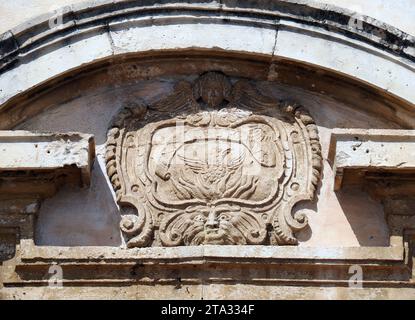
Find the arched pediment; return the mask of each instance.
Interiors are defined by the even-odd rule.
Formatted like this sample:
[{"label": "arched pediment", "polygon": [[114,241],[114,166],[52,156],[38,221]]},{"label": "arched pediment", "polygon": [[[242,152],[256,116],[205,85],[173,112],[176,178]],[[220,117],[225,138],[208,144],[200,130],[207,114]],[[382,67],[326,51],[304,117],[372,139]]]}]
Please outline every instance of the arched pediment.
[{"label": "arched pediment", "polygon": [[[332,6],[312,2],[282,1],[227,1],[219,3],[212,1],[183,2],[167,1],[148,1],[138,3],[134,1],[102,1],[68,6],[57,12],[36,18],[3,34],[0,43],[0,128],[10,128],[49,105],[35,106],[34,100],[55,85],[66,83],[79,76],[134,58],[138,61],[162,59],[188,58],[197,55],[203,60],[206,56],[231,59],[240,64],[237,58],[257,63],[256,78],[302,87],[315,92],[327,94],[349,102],[357,108],[374,112],[407,128],[414,127],[412,114],[415,97],[411,85],[414,81],[414,37],[374,19]],[[135,76],[148,78],[167,73],[164,68],[151,67],[147,65],[147,70],[135,71]],[[195,66],[192,71],[187,66],[181,71],[176,68],[172,72],[200,71]],[[340,81],[334,88],[332,77]]]},{"label": "arched pediment", "polygon": [[[396,295],[415,295],[413,278],[415,167],[415,37],[380,21],[342,8],[311,1],[255,0],[244,1],[104,0],[70,5],[31,20],[0,35],[0,250],[0,291],[3,284],[6,297],[22,295],[28,286],[39,286],[28,295],[50,297],[48,273],[50,266],[62,268],[63,297],[87,294],[99,297],[126,285],[125,295],[156,298],[168,288],[183,299],[200,289],[202,299],[209,291],[218,297],[232,291],[236,297],[267,297],[277,292],[281,297],[298,296],[298,287],[310,297],[331,297],[332,291],[353,299],[351,271],[359,270],[365,274],[357,283],[365,286],[359,297],[371,297],[375,294],[394,295],[396,287],[407,290]],[[182,278],[191,291],[181,290]]]}]

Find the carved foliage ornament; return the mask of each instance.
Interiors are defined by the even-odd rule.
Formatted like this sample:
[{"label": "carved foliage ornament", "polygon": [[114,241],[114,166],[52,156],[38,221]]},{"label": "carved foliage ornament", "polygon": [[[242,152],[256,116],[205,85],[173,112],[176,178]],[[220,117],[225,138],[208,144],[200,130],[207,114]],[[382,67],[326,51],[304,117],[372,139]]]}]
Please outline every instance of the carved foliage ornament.
[{"label": "carved foliage ornament", "polygon": [[121,229],[129,247],[198,245],[203,244],[228,244],[251,245],[267,244],[284,245],[298,243],[294,233],[307,225],[307,217],[300,212],[292,213],[293,205],[304,200],[312,200],[320,177],[321,165],[321,149],[316,125],[306,110],[301,106],[282,102],[263,96],[251,82],[242,79],[233,84],[224,74],[215,71],[201,75],[193,84],[183,81],[176,84],[173,93],[151,106],[141,102],[126,106],[115,118],[108,133],[106,159],[107,171],[122,211]]}]

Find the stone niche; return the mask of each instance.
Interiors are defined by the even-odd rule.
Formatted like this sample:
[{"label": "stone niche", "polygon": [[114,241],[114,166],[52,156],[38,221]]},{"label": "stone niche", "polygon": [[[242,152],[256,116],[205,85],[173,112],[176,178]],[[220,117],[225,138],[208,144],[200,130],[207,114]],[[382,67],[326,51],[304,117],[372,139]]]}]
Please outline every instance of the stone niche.
[{"label": "stone niche", "polygon": [[0,191],[0,297],[8,299],[34,298],[247,299],[322,299],[415,298],[414,261],[415,126],[412,89],[415,38],[364,16],[363,29],[354,29],[347,23],[353,14],[337,8],[290,1],[249,1],[245,8],[232,1],[202,3],[165,1],[153,6],[150,17],[147,8],[125,1],[103,3],[73,6],[60,29],[49,29],[45,16],[0,36]]}]

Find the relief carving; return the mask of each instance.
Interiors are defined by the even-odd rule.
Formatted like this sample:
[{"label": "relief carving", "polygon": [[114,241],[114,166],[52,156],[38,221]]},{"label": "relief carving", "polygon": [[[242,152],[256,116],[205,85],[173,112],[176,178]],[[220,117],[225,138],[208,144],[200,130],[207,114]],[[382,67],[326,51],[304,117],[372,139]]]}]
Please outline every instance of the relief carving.
[{"label": "relief carving", "polygon": [[197,245],[206,244],[258,245],[262,244],[285,245],[298,243],[294,233],[308,226],[307,217],[300,212],[292,213],[294,205],[301,201],[313,199],[320,176],[322,158],[317,129],[313,119],[302,106],[279,101],[263,96],[251,82],[244,80],[233,83],[223,74],[216,71],[202,74],[193,84],[185,81],[177,83],[172,94],[152,105],[138,102],[125,107],[115,118],[108,133],[106,160],[108,173],[122,211],[121,227],[128,247]]}]

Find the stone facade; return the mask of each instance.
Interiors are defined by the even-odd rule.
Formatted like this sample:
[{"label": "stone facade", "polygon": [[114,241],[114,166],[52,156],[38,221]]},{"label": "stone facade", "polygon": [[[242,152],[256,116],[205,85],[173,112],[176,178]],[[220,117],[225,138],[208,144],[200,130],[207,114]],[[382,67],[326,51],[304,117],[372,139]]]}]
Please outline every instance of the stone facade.
[{"label": "stone facade", "polygon": [[[68,298],[195,299],[414,299],[415,187],[415,96],[412,87],[415,82],[415,38],[398,28],[339,7],[308,1],[144,1],[103,1],[70,4],[65,10],[40,16],[0,35],[0,297],[4,299]],[[400,27],[411,33],[411,26],[402,21]]]}]

